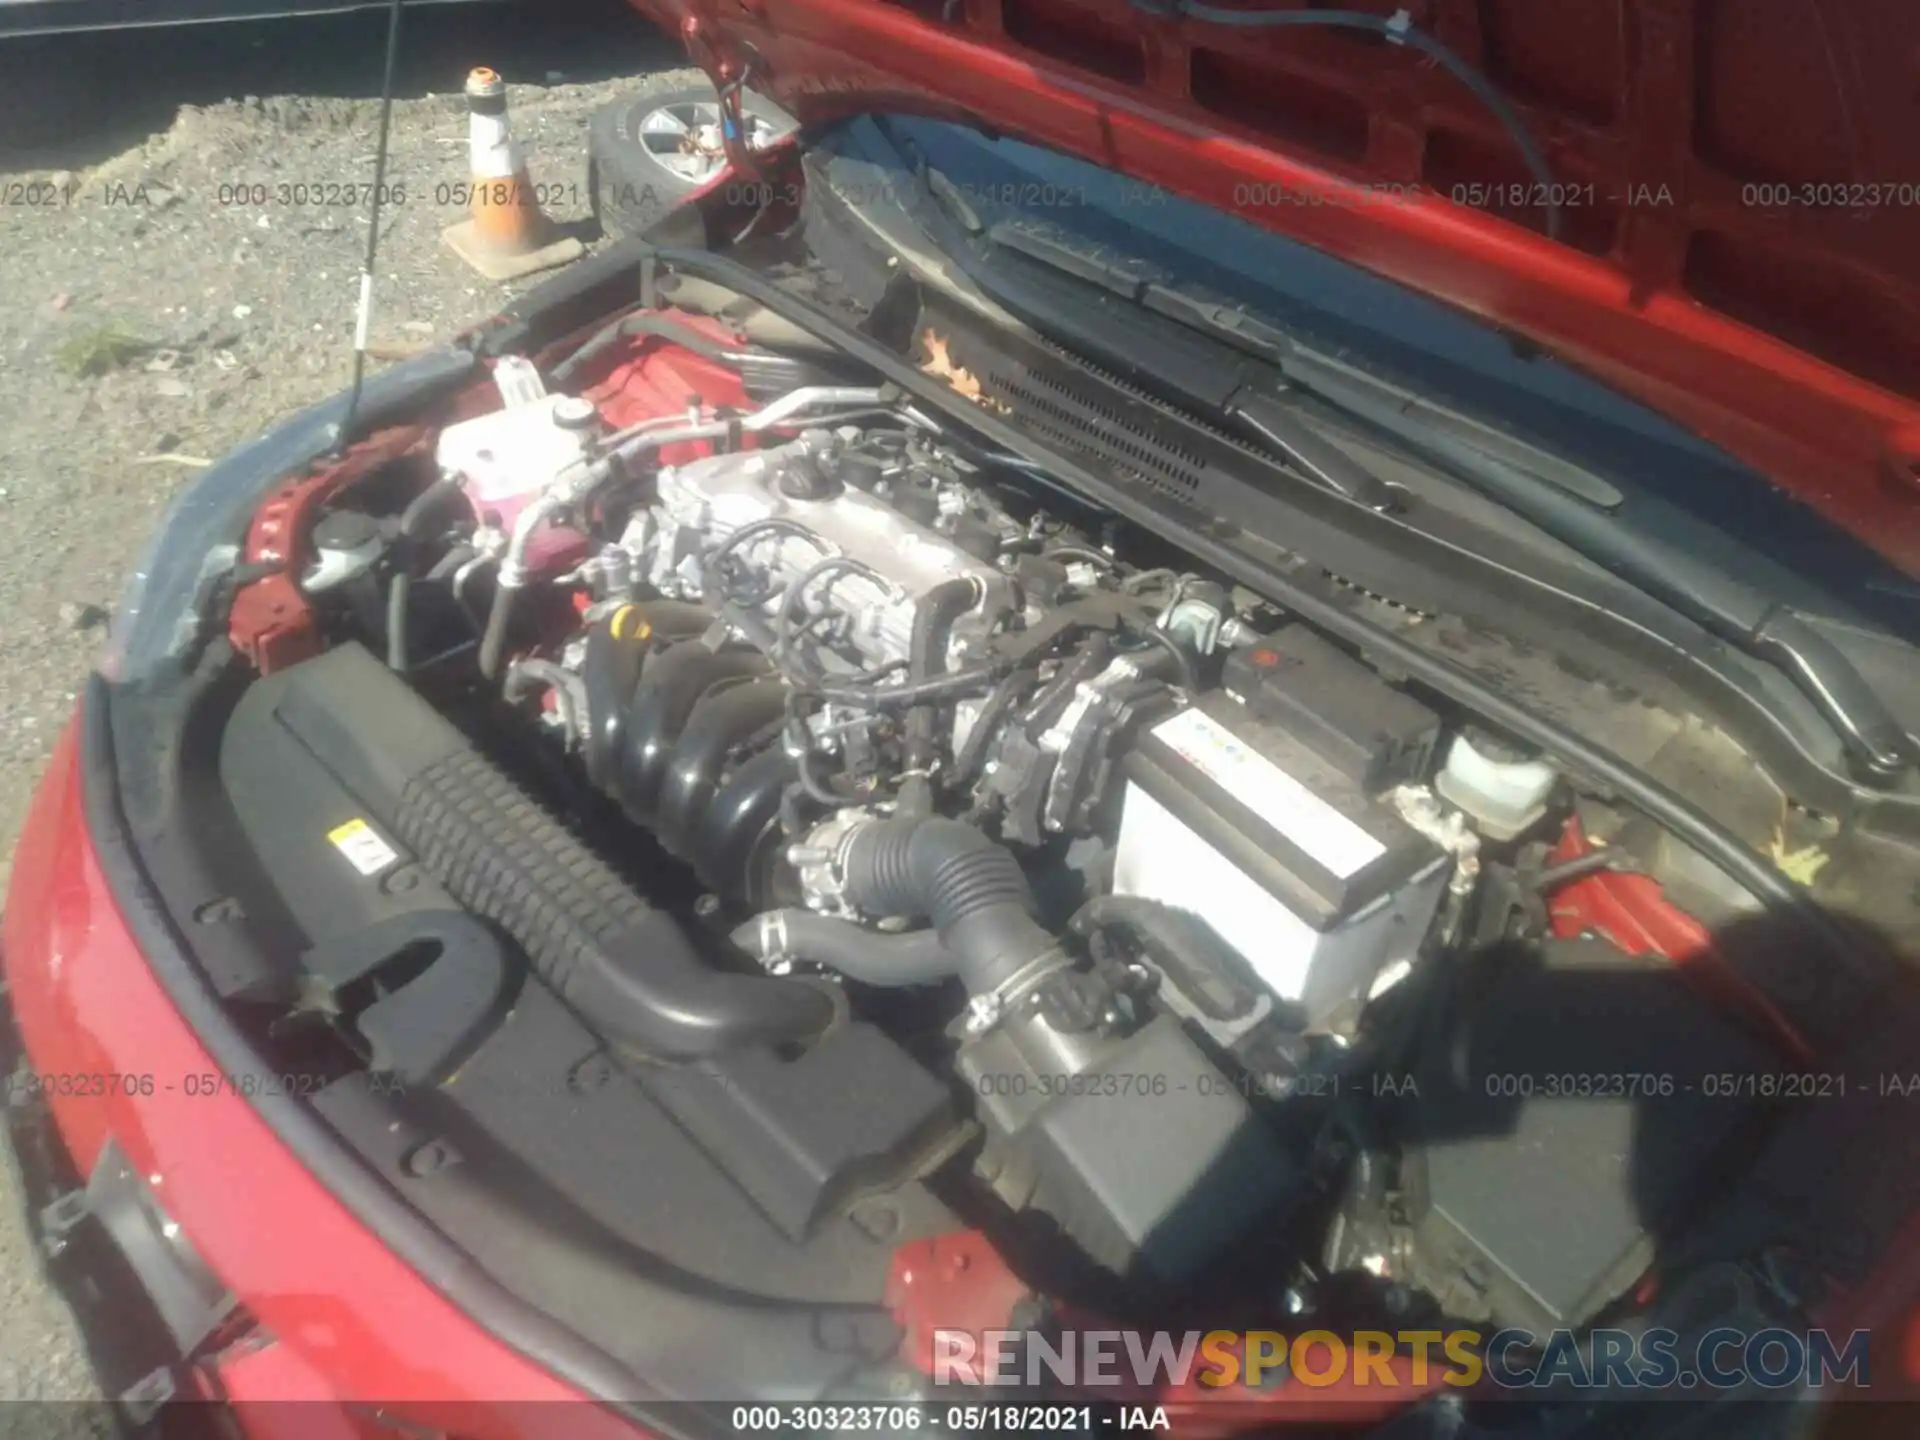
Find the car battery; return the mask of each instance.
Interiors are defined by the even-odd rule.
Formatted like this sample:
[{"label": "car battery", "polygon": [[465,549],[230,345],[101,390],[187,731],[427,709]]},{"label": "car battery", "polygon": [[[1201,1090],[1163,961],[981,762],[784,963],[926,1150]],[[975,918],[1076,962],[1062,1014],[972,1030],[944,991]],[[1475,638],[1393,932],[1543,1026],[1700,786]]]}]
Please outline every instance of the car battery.
[{"label": "car battery", "polygon": [[1114,876],[1115,893],[1141,896],[1190,913],[1210,925],[1272,993],[1310,1027],[1344,1029],[1367,997],[1410,966],[1431,926],[1447,883],[1450,858],[1286,723],[1217,690],[1143,732],[1124,763],[1125,789]]}]

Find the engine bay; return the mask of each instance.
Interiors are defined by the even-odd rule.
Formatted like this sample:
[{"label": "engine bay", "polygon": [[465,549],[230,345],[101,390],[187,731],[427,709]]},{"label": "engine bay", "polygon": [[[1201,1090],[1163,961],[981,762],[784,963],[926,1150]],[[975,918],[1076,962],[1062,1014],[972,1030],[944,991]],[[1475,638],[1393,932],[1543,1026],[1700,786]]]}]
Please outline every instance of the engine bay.
[{"label": "engine bay", "polygon": [[1112,518],[885,383],[759,344],[704,314],[650,308],[538,357],[503,356],[445,424],[392,430],[293,485],[252,534],[297,516],[296,566],[253,576],[233,596],[228,637],[243,662],[217,751],[234,836],[273,899],[253,908],[286,963],[211,969],[224,996],[336,1077],[315,1099],[334,1126],[414,1183],[436,1224],[481,1233],[533,1195],[541,1239],[500,1270],[571,1304],[619,1309],[606,1266],[664,1266],[687,1284],[792,1305],[880,1304],[913,1242],[977,1230],[1041,1303],[1157,1324],[1328,1320],[1578,1327],[1638,1302],[1680,1228],[1725,1201],[1777,1121],[1780,1098],[1735,1079],[1804,1068],[1809,1043],[1655,878],[1666,843],[1615,797],[1139,527]]}]

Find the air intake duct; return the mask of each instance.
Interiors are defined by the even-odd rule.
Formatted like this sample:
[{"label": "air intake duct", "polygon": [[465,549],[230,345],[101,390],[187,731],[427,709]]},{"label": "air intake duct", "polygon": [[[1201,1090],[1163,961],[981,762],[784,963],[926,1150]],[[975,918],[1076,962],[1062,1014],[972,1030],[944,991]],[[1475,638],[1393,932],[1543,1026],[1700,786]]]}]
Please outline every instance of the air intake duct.
[{"label": "air intake duct", "polygon": [[542,979],[593,1028],[620,1047],[660,1058],[702,1057],[749,1045],[806,1042],[826,1030],[835,1012],[825,991],[799,982],[709,968],[672,916],[655,909],[486,758],[457,729],[362,647],[347,644],[261,683],[279,688],[273,714],[464,907],[499,926],[519,944]]}]

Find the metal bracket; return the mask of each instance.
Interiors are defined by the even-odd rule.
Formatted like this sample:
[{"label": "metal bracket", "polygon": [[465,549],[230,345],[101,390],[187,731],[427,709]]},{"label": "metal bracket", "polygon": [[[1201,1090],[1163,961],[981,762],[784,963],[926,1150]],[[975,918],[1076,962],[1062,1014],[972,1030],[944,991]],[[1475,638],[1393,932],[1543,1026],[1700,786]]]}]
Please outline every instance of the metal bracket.
[{"label": "metal bracket", "polygon": [[153,1420],[163,1406],[173,1399],[177,1391],[174,1374],[169,1367],[160,1367],[150,1372],[125,1390],[116,1399],[130,1425],[141,1426]]},{"label": "metal bracket", "polygon": [[39,1235],[43,1249],[49,1258],[58,1256],[65,1250],[68,1236],[92,1213],[88,1193],[84,1188],[76,1188],[65,1192],[42,1208],[38,1216]]}]

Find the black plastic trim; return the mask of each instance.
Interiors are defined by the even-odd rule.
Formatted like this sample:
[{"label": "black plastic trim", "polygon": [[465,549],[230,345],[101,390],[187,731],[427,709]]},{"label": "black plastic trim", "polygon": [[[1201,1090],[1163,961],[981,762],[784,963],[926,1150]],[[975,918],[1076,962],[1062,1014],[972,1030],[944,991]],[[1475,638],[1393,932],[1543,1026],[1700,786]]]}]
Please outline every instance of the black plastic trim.
[{"label": "black plastic trim", "polygon": [[[245,1099],[306,1169],[383,1243],[445,1297],[504,1344],[595,1399],[620,1407],[626,1417],[663,1433],[685,1434],[666,1414],[648,1413],[643,1407],[649,1385],[606,1354],[511,1294],[384,1183],[295,1095],[262,1087]],[[266,1068],[194,963],[164,910],[137,852],[120,801],[111,719],[113,688],[97,674],[90,678],[80,704],[80,760],[86,824],[100,865],[128,927],[160,984],[219,1070],[233,1074],[264,1073]]]}]

